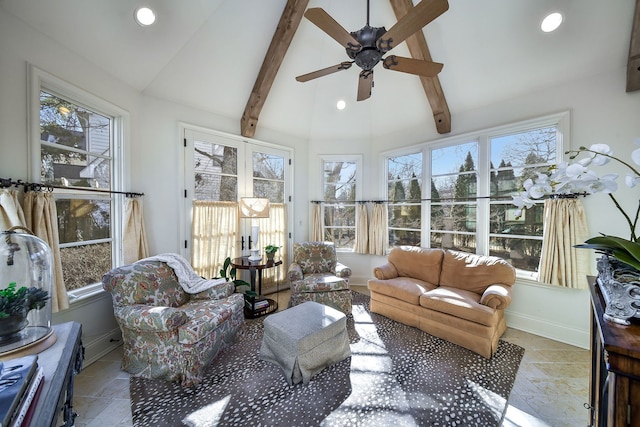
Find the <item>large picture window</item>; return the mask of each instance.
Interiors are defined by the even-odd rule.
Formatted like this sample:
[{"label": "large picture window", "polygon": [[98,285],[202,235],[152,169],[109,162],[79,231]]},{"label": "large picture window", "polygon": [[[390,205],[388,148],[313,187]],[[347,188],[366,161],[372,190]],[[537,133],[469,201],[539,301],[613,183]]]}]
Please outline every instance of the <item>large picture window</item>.
[{"label": "large picture window", "polygon": [[[389,208],[389,246],[409,245],[435,247],[499,256],[510,261],[521,273],[528,272],[535,275],[538,269],[542,245],[543,225],[543,201],[536,201],[534,207],[517,216],[517,209],[512,203],[512,196],[519,192],[524,181],[558,162],[563,140],[568,134],[568,112],[557,115],[487,130],[418,147],[413,154],[387,153],[384,160],[387,174],[386,191]],[[419,214],[421,208],[425,215]]]},{"label": "large picture window", "polygon": [[323,232],[324,240],[333,242],[337,250],[353,250],[355,246],[356,218],[356,201],[359,197],[359,175],[361,168],[360,158],[340,156],[340,161],[331,157],[322,159],[323,183]]},{"label": "large picture window", "polygon": [[33,89],[37,96],[32,98],[37,104],[37,135],[34,139],[32,162],[34,179],[42,183],[56,185],[53,191],[58,219],[58,228],[63,277],[66,290],[76,296],[99,289],[102,276],[115,266],[122,236],[118,226],[121,213],[120,203],[115,203],[117,197],[108,190],[118,190],[116,178],[119,174],[119,158],[115,154],[122,138],[123,112],[116,107],[40,71],[34,71]]}]

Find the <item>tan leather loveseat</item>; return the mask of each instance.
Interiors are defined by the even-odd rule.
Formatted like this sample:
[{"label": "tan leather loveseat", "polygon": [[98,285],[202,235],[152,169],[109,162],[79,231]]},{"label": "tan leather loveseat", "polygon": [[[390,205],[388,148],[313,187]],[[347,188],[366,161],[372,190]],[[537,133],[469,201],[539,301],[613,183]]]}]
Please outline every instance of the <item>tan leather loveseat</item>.
[{"label": "tan leather loveseat", "polygon": [[506,329],[504,310],[511,302],[513,286],[515,282],[515,268],[501,258],[447,250],[413,247],[396,247],[391,250],[387,263],[374,269],[375,278],[367,281],[371,296],[371,311],[385,316],[410,326],[416,327],[430,334],[460,345],[489,359],[496,350],[499,339]]}]

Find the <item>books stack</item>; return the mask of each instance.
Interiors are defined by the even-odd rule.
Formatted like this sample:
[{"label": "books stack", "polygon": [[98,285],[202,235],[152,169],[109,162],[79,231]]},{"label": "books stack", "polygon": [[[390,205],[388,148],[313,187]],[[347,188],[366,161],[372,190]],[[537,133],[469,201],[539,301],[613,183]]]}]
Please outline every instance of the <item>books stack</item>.
[{"label": "books stack", "polygon": [[253,312],[258,312],[266,310],[269,306],[269,302],[266,298],[262,300],[257,300],[253,303],[249,300],[245,300],[246,307]]},{"label": "books stack", "polygon": [[38,355],[30,355],[0,363],[0,427],[14,427],[29,426],[34,411],[44,383],[44,373],[43,368],[37,364]]}]

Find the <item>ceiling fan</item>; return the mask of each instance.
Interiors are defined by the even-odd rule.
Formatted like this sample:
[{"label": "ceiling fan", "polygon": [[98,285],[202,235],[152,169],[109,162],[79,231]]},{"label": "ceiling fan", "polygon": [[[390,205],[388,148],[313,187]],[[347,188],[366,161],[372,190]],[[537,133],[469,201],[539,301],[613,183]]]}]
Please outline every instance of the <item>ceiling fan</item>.
[{"label": "ceiling fan", "polygon": [[371,90],[373,86],[373,67],[382,61],[383,68],[428,77],[434,77],[442,70],[443,64],[429,61],[390,55],[382,56],[450,8],[447,0],[423,0],[400,19],[388,31],[383,27],[370,27],[369,22],[369,0],[367,0],[367,24],[359,30],[354,32],[348,32],[326,12],[321,8],[311,8],[306,11],[304,16],[345,48],[347,54],[353,61],[344,61],[339,64],[296,77],[297,81],[304,82],[350,68],[354,62],[362,69],[359,75],[357,101],[367,100],[371,95]]}]

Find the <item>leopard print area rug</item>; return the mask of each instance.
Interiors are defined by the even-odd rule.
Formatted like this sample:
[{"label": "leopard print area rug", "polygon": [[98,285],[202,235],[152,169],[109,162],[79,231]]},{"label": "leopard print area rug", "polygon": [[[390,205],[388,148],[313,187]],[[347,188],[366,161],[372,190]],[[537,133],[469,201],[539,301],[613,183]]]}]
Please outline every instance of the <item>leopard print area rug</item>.
[{"label": "leopard print area rug", "polygon": [[178,384],[132,377],[130,381],[131,406],[134,426],[385,426],[500,426],[506,410],[508,398],[525,350],[521,347],[501,340],[497,352],[490,360],[461,347],[369,311],[369,297],[353,291],[353,316],[347,320],[352,356],[327,368],[312,378],[309,384],[288,385],[279,367],[257,359],[263,331],[262,319],[248,320],[239,332],[235,344],[222,352],[208,369],[203,384],[190,388],[182,388]]}]

